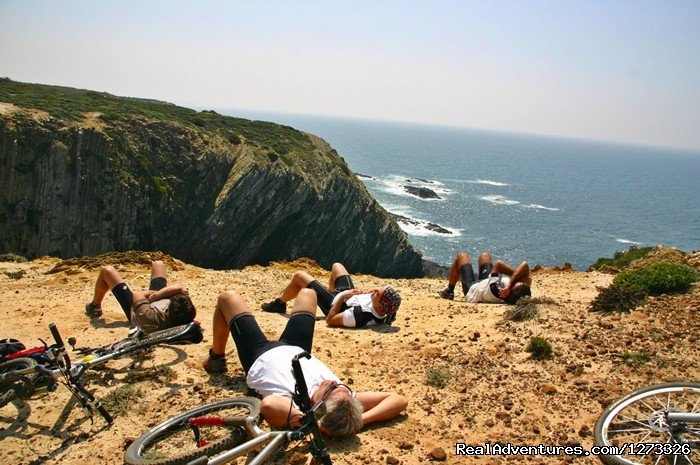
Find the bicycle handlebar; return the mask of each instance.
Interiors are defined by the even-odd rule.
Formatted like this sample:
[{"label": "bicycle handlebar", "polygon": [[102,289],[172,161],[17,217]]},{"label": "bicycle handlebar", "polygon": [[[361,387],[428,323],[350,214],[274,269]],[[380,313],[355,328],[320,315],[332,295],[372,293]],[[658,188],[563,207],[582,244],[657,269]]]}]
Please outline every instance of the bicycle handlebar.
[{"label": "bicycle handlebar", "polygon": [[308,390],[300,363],[301,358],[311,359],[311,355],[308,352],[304,351],[295,356],[292,360],[292,365],[293,373],[296,383],[293,399],[304,415],[302,430],[309,428],[312,438],[309,447],[315,459],[323,465],[331,465],[331,459],[319,428],[317,419],[312,409],[311,401],[308,394]]},{"label": "bicycle handlebar", "polygon": [[49,326],[50,331],[57,345],[58,346],[63,347],[64,343],[60,334],[55,324],[51,323]]}]

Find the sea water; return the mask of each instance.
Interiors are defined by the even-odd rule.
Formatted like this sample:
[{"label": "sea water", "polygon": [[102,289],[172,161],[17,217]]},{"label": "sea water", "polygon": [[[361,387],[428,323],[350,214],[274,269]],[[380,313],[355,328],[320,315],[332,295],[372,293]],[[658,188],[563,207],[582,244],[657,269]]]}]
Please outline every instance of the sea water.
[{"label": "sea water", "polygon": [[[457,252],[466,251],[475,257],[483,250],[512,264],[525,260],[547,266],[561,265],[568,260],[577,269],[585,269],[600,257],[611,257],[617,251],[631,247],[664,244],[688,251],[700,248],[700,152],[450,127],[219,109],[224,114],[285,124],[320,136],[335,148],[381,205],[388,211],[413,220],[399,223],[426,258],[448,266]],[[407,192],[405,186],[426,187],[436,192],[441,199],[423,200]],[[439,225],[448,232],[437,232],[429,229],[429,223]]]}]

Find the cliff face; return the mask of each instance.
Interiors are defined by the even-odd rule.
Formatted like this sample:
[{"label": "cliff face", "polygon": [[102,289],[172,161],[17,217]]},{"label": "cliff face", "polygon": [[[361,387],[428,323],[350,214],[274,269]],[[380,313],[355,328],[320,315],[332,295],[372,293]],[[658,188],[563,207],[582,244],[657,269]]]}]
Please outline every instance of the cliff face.
[{"label": "cliff face", "polygon": [[[134,249],[160,250],[201,266],[216,268],[238,268],[245,265],[306,256],[327,267],[335,261],[344,262],[352,272],[372,273],[380,276],[409,277],[421,275],[421,257],[389,214],[375,202],[336,152],[321,139],[283,126],[237,119],[155,103],[129,102],[128,108],[114,109],[120,98],[93,93],[71,113],[61,114],[54,106],[28,106],[21,96],[50,87],[6,89],[19,83],[0,83],[0,117],[0,249],[33,257],[47,254],[68,257]],[[60,92],[63,108],[78,97]]]}]

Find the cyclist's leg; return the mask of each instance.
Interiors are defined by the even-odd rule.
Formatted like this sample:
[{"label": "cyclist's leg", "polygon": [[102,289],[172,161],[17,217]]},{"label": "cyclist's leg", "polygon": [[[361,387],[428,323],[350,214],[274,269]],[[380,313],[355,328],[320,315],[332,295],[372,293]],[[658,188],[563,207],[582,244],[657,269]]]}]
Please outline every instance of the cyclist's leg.
[{"label": "cyclist's leg", "polygon": [[267,345],[269,341],[257,324],[244,299],[234,291],[225,291],[219,295],[213,321],[213,330],[212,357],[221,356],[225,353],[229,332],[236,345],[238,356],[246,373],[259,354],[259,350]]},{"label": "cyclist's leg", "polygon": [[96,281],[94,291],[92,302],[99,305],[101,304],[107,292],[119,284],[125,283],[123,279],[119,274],[114,267],[108,265],[101,268]]},{"label": "cyclist's leg", "polygon": [[167,286],[167,272],[166,268],[164,264],[161,260],[157,260],[152,262],[151,267],[151,278],[150,283],[149,290],[157,291]]},{"label": "cyclist's leg", "polygon": [[314,277],[304,271],[296,272],[289,283],[282,293],[279,299],[283,302],[287,302],[291,300],[296,298],[300,291],[301,290],[306,288],[310,283],[314,281]]},{"label": "cyclist's leg", "polygon": [[279,339],[280,341],[290,345],[298,346],[311,353],[315,322],[316,307],[317,303],[316,294],[312,289],[303,289],[299,293],[295,302],[291,315],[283,332]]},{"label": "cyclist's leg", "polygon": [[487,279],[492,271],[494,267],[492,257],[490,253],[486,252],[482,252],[479,257],[478,266],[478,280]]},{"label": "cyclist's leg", "polygon": [[331,271],[331,275],[329,281],[329,289],[332,294],[337,290],[341,291],[349,289],[354,289],[354,285],[352,281],[351,277],[346,268],[340,263],[337,262],[332,265]]}]

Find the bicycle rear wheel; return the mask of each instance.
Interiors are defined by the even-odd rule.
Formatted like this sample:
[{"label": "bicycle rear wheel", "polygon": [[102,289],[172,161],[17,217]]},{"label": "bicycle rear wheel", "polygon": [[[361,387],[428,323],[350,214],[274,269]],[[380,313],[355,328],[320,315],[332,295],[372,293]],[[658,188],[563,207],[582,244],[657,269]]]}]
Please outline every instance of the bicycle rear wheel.
[{"label": "bicycle rear wheel", "polygon": [[[34,380],[37,374],[27,374],[9,378],[0,383],[0,408],[13,400],[17,397],[24,398],[28,397],[33,393],[34,387]],[[30,358],[18,358],[0,363],[0,374],[6,374],[18,370],[22,370],[36,366],[37,362]]]},{"label": "bicycle rear wheel", "polygon": [[258,399],[245,397],[239,397],[201,406],[179,414],[155,426],[136,439],[126,450],[124,462],[128,465],[176,465],[185,464],[195,459],[206,455],[210,457],[241,444],[247,440],[247,433],[243,427],[206,427],[206,439],[212,442],[202,447],[197,447],[192,430],[186,421],[191,418],[205,416],[250,416],[257,418],[260,411],[260,403]]},{"label": "bicycle rear wheel", "polygon": [[[600,455],[599,458],[605,463],[613,465],[660,464],[700,464],[700,424],[681,424],[669,425],[665,413],[670,412],[700,413],[700,383],[688,382],[675,382],[647,387],[633,392],[615,402],[604,410],[597,421],[595,429],[595,441],[598,446],[619,446],[628,445],[624,453],[616,455]],[[667,455],[659,454],[638,455],[644,448],[638,444],[657,444],[666,446],[672,454]],[[691,454],[676,454],[680,449],[678,441],[689,441]],[[632,451],[629,446],[636,446]]]}]

